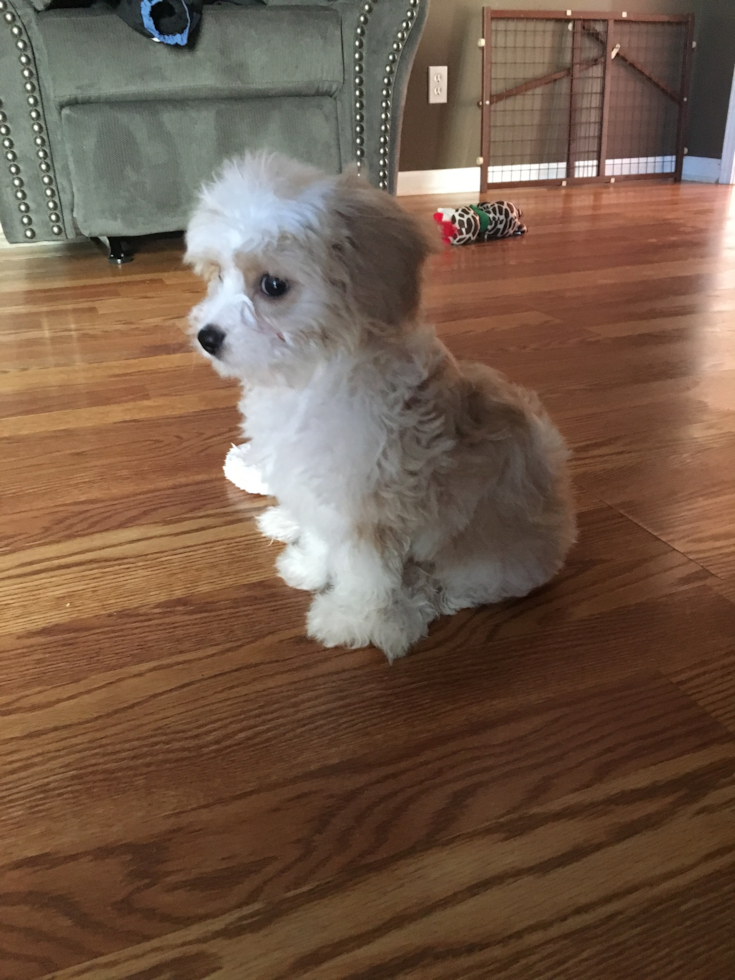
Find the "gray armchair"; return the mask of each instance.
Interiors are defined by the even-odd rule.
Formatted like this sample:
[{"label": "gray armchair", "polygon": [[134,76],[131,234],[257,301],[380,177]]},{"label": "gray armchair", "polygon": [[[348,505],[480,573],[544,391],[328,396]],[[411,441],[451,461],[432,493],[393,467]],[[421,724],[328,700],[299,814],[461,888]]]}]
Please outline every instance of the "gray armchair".
[{"label": "gray armchair", "polygon": [[394,191],[402,115],[408,76],[427,12],[428,0],[246,0],[206,5],[196,46],[178,50],[134,33],[106,5],[45,7],[49,0],[0,0],[0,133],[5,171],[0,182],[0,222],[10,242],[60,240],[82,236],[119,239],[184,229],[197,188],[227,158],[248,149],[266,147],[293,155],[335,173],[354,160],[375,185]]}]

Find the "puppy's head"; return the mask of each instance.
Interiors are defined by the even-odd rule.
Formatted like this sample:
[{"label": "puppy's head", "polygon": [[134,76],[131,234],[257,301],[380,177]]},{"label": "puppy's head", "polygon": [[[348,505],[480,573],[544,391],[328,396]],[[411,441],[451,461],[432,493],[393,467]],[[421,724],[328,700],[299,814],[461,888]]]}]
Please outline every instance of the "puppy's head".
[{"label": "puppy's head", "polygon": [[191,311],[190,321],[198,343],[221,374],[258,382],[312,370],[319,362],[339,352],[353,351],[380,335],[397,334],[412,327],[419,301],[421,267],[429,249],[426,238],[412,219],[386,194],[352,173],[333,178],[278,154],[249,155],[226,165],[218,179],[204,189],[188,228],[186,261],[209,282],[207,297]]}]

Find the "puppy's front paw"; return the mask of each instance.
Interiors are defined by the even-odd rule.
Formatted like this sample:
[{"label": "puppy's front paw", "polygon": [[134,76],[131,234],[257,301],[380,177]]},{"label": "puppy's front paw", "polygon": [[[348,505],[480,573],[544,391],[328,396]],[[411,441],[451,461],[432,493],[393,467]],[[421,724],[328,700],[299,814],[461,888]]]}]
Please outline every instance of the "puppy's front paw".
[{"label": "puppy's front paw", "polygon": [[310,553],[298,545],[290,544],[277,559],[276,566],[279,573],[284,582],[293,588],[308,591],[317,591],[324,588],[328,583],[328,577],[324,562],[319,556]]},{"label": "puppy's front paw", "polygon": [[383,652],[390,663],[406,654],[413,643],[426,634],[425,627],[418,631],[409,631],[411,624],[399,622],[391,617],[381,616],[376,619],[371,631],[371,642]]},{"label": "puppy's front paw", "polygon": [[307,632],[310,637],[319,641],[328,647],[343,646],[350,648],[360,648],[373,645],[382,650],[390,662],[404,655],[412,644],[426,634],[428,619],[421,611],[407,607],[403,609],[392,607],[372,610],[346,604],[331,592],[315,597],[307,617]]},{"label": "puppy's front paw", "polygon": [[358,622],[356,617],[351,610],[338,601],[332,593],[325,593],[315,597],[307,615],[307,635],[327,647],[344,646],[350,648],[358,648],[370,645],[371,640],[363,624]]},{"label": "puppy's front paw", "polygon": [[298,525],[282,506],[268,508],[256,518],[256,524],[263,535],[271,540],[292,544],[298,540],[300,533],[300,529]]},{"label": "puppy's front paw", "polygon": [[248,463],[248,444],[241,446],[232,446],[227,454],[223,469],[227,479],[240,489],[252,494],[269,495],[270,491],[264,481],[258,468]]}]

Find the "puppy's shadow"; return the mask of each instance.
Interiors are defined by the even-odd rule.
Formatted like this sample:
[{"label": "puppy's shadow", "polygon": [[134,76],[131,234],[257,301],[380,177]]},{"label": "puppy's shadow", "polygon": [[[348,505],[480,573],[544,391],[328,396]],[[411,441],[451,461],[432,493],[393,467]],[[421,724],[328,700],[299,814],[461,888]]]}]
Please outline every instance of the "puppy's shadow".
[{"label": "puppy's shadow", "polygon": [[566,686],[575,669],[574,656],[558,657],[556,651],[550,649],[548,624],[559,617],[560,584],[557,580],[525,597],[441,617],[431,625],[428,636],[414,647],[407,656],[396,661],[386,673],[386,686],[395,694],[397,689],[403,690],[406,696],[428,698],[440,714],[447,705],[459,706],[471,713],[505,702],[541,699]]}]

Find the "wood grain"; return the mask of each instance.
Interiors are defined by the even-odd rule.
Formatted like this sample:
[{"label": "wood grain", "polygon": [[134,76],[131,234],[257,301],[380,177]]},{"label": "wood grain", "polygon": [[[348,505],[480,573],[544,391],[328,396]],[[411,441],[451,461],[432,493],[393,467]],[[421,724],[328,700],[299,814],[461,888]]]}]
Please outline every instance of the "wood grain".
[{"label": "wood grain", "polygon": [[[672,764],[643,768],[634,777],[607,782],[546,805],[528,805],[523,814],[491,822],[475,832],[457,835],[441,846],[369,868],[345,881],[338,877],[265,906],[258,904],[103,960],[55,975],[62,978],[153,976],[218,976],[235,980],[244,970],[261,979],[335,980],[346,976],[447,978],[498,974],[504,963],[539,953],[539,947],[587,927],[605,928],[608,918],[685,895],[688,888],[716,875],[724,883],[735,874],[735,757],[732,746],[681,757]],[[547,976],[542,956],[535,977]],[[727,935],[720,931],[728,960]],[[529,879],[537,886],[529,894]]]},{"label": "wood grain", "polygon": [[[322,650],[302,635],[308,597],[286,588],[272,573],[277,548],[256,534],[252,519],[266,504],[227,485],[220,466],[238,430],[237,387],[222,381],[191,351],[184,317],[202,288],[182,265],[177,237],[147,242],[133,264],[113,270],[93,245],[11,249],[0,252],[0,980],[339,980],[711,980],[735,976],[735,524],[735,210],[729,187],[665,185],[513,191],[531,229],[525,238],[445,251],[431,259],[426,286],[426,310],[456,355],[481,359],[538,390],[573,446],[581,535],[567,567],[552,585],[526,599],[441,620],[412,656],[390,667],[376,651]],[[470,201],[458,198],[405,200],[433,235],[435,206]]]}]

